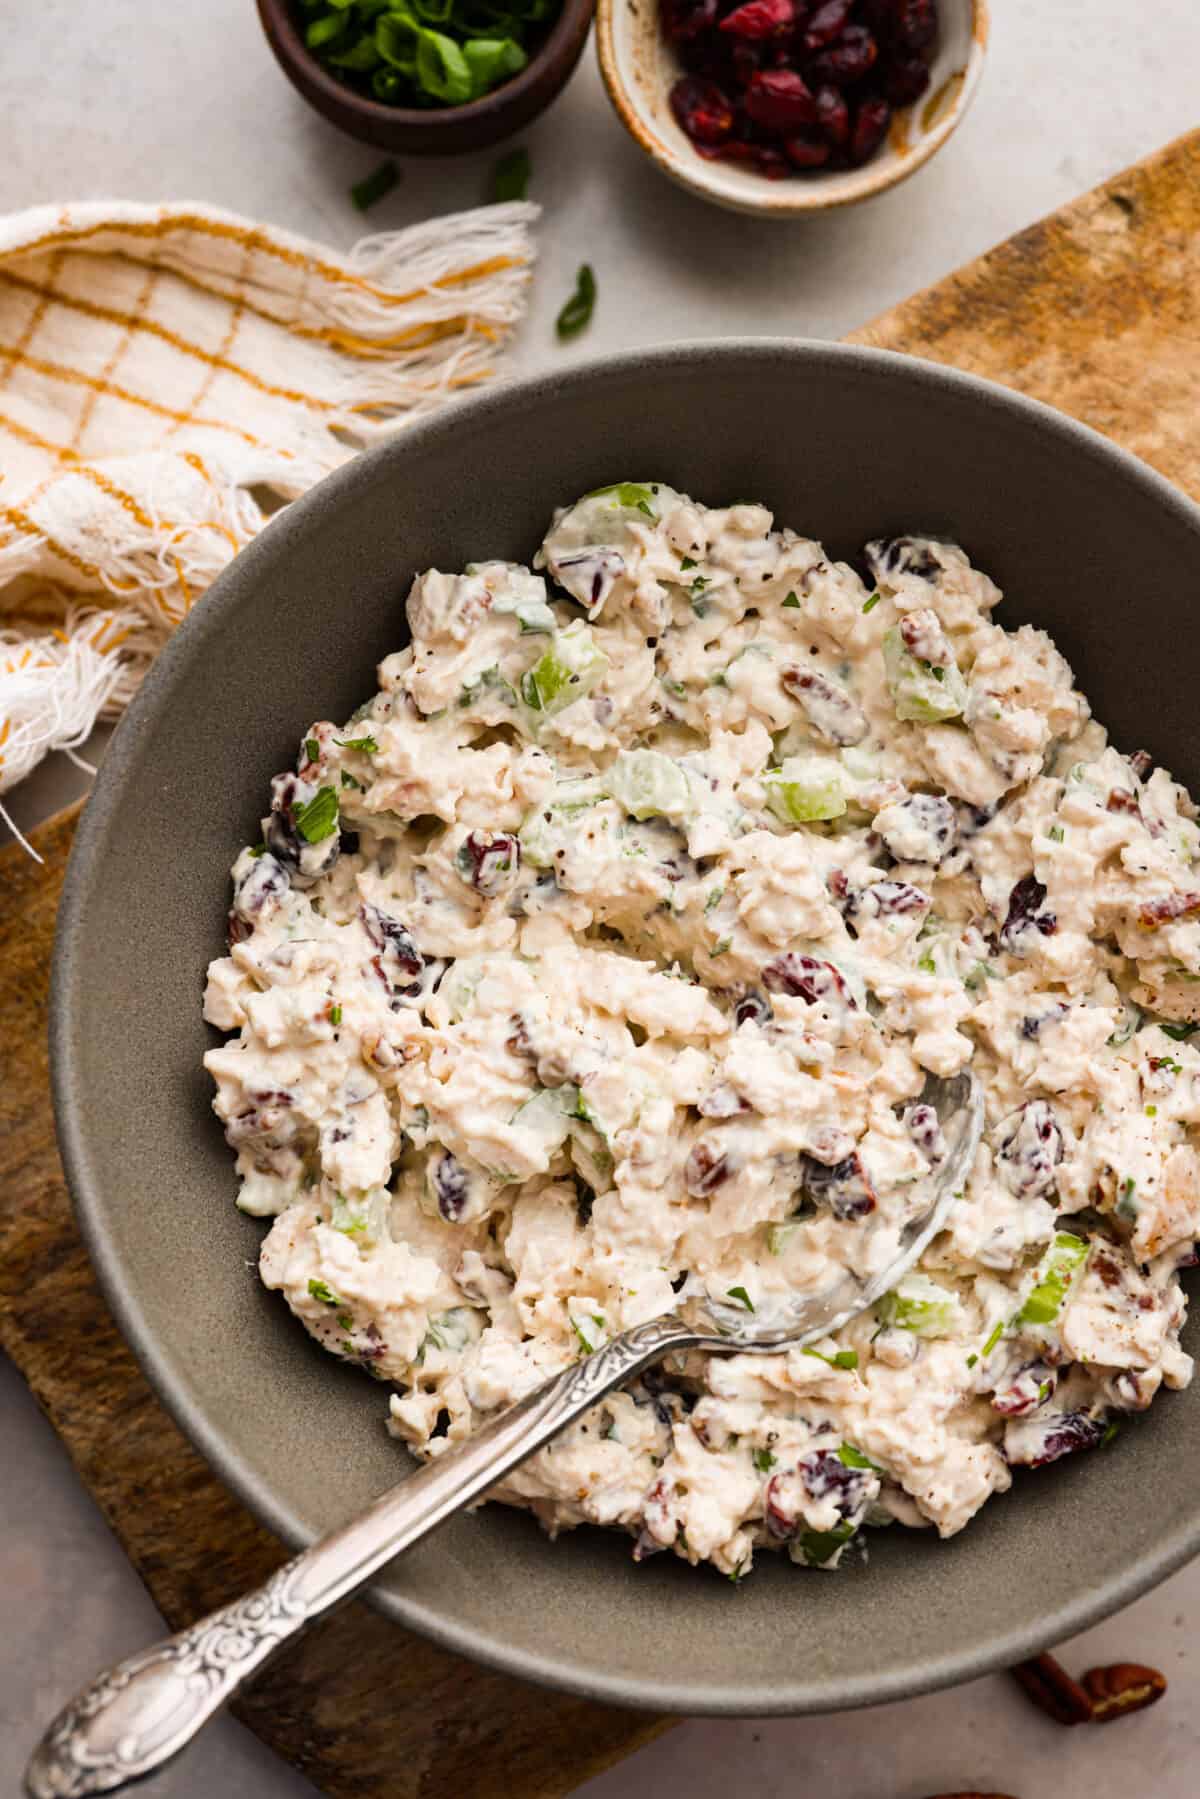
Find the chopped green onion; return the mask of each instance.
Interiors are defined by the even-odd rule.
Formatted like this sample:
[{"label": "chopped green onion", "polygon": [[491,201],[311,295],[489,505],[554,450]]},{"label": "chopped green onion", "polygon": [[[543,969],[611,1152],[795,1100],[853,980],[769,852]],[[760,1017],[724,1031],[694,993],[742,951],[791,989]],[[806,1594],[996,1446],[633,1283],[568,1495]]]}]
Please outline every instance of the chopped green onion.
[{"label": "chopped green onion", "polygon": [[310,1279],[308,1283],[308,1291],[310,1295],[321,1303],[332,1306],[339,1306],[343,1303],[324,1281],[317,1279]]},{"label": "chopped green onion", "polygon": [[880,603],[881,595],[877,590],[867,600],[863,605],[861,610],[864,615],[868,614]]},{"label": "chopped green onion", "polygon": [[999,1341],[1004,1332],[1004,1321],[998,1319],[982,1348],[981,1354],[984,1359],[988,1357]]},{"label": "chopped green onion", "polygon": [[368,175],[351,187],[350,192],[353,203],[357,210],[364,212],[374,205],[396,186],[400,178],[396,163],[389,159],[382,162]]},{"label": "chopped green onion", "polygon": [[336,1027],[342,1022],[343,1010],[341,1004],[335,1004],[330,1009],[329,1016],[331,1024]]},{"label": "chopped green onion", "polygon": [[309,844],[313,844],[324,840],[338,829],[338,804],[336,792],[332,787],[321,787],[312,799],[294,811],[294,823],[297,830]]},{"label": "chopped green onion", "polygon": [[261,842],[249,848],[248,852],[253,859],[258,859],[266,853],[266,846],[265,842]]},{"label": "chopped green onion", "polygon": [[776,1464],[777,1459],[768,1449],[756,1449],[753,1455],[754,1466],[759,1472],[768,1473]]},{"label": "chopped green onion", "polygon": [[753,1313],[756,1309],[745,1287],[738,1286],[727,1290],[727,1297],[735,1300],[747,1310]]},{"label": "chopped green onion", "polygon": [[1060,824],[1055,824],[1050,827],[1047,834],[1050,840],[1060,843],[1064,842],[1065,834],[1064,829]]},{"label": "chopped green onion", "polygon": [[375,738],[369,734],[358,738],[345,740],[335,738],[335,742],[339,747],[343,747],[369,754],[374,754],[378,752],[378,744]]},{"label": "chopped green onion", "polygon": [[803,1348],[803,1354],[820,1360],[833,1368],[844,1370],[855,1370],[858,1366],[858,1353],[853,1350],[841,1350],[830,1357],[812,1346]]},{"label": "chopped green onion", "polygon": [[1159,1028],[1169,1037],[1176,1041],[1186,1041],[1200,1029],[1200,1023],[1192,1022],[1181,1024],[1173,1024],[1161,1023]]},{"label": "chopped green onion", "polygon": [[492,203],[501,203],[525,199],[531,174],[531,161],[528,150],[522,146],[510,152],[500,159],[493,172],[492,193]]},{"label": "chopped green onion", "polygon": [[594,308],[596,296],[596,284],[593,270],[589,264],[583,263],[577,273],[575,290],[561,308],[556,321],[556,330],[560,339],[566,340],[578,334],[590,321]]}]

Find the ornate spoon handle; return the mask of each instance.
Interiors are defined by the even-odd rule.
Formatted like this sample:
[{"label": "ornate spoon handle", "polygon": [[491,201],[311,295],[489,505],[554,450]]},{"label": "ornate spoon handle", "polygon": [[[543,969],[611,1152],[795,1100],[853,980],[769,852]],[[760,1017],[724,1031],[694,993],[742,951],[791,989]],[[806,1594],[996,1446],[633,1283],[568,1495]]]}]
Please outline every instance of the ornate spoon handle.
[{"label": "ornate spoon handle", "polygon": [[687,1348],[707,1339],[673,1313],[633,1328],[543,1384],[462,1444],[406,1477],[354,1521],[328,1535],[279,1569],[262,1587],[102,1674],[63,1709],[41,1740],[26,1771],[30,1799],[71,1799],[114,1790],[153,1771],[186,1745],[199,1729],[289,1637],[354,1593],[393,1558],[495,1484],[604,1395],[671,1350]]}]

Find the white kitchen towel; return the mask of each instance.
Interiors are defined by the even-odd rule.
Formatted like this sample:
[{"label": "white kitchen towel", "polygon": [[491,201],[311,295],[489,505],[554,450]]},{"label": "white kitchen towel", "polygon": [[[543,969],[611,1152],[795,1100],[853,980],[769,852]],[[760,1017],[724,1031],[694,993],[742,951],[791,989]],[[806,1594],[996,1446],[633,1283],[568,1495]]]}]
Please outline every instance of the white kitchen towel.
[{"label": "white kitchen towel", "polygon": [[99,717],[119,714],[170,633],[277,504],[302,492],[368,442],[489,377],[523,306],[533,258],[531,230],[539,209],[527,203],[493,205],[362,240],[348,255],[207,206],[94,203],[35,209],[0,220],[0,794],[55,748],[73,753]]}]

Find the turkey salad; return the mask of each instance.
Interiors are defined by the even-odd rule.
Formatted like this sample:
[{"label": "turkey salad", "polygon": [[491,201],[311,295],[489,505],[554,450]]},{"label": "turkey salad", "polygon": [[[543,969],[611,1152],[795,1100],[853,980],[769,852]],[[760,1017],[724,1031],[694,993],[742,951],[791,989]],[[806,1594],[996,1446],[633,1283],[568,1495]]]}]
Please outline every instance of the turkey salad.
[{"label": "turkey salad", "polygon": [[531,569],[497,561],[417,577],[407,600],[411,643],[379,665],[379,692],[343,726],[318,721],[273,789],[261,840],[234,863],[229,953],[210,965],[204,1017],[230,1038],[205,1056],[249,1214],[271,1218],[260,1271],[322,1345],[390,1385],[390,1428],[420,1456],[435,1456],[573,1359],[697,1291],[750,1310],[884,1265],[946,1151],[922,1085],[971,1065],[986,1091],[988,1130],[946,1229],[886,1299],[816,1347],[769,1356],[677,1356],[604,1401],[505,1480],[492,1496],[529,1508],[551,1533],[587,1522],[629,1531],[637,1558],[665,1549],[740,1579],[762,1546],[828,1570],[862,1545],[861,1526],[897,1521],[953,1534],[1022,1467],[1108,1442],[1119,1416],[1190,1380],[1180,1279],[1200,1236],[1200,1054],[1200,839],[1193,802],[1165,770],[1111,748],[1047,635],[991,622],[1001,594],[954,544],[913,536],[868,544],[859,574],[752,503],[709,509],[662,484],[625,482],[558,511]]}]

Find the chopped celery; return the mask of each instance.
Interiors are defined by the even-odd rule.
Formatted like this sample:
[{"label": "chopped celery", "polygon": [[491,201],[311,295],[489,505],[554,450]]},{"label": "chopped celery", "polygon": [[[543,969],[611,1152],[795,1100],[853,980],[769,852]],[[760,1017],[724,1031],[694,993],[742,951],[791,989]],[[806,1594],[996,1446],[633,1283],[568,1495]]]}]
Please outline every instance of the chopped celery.
[{"label": "chopped celery", "polygon": [[915,722],[933,723],[963,715],[967,700],[967,688],[960,671],[953,662],[937,669],[913,656],[905,647],[898,627],[891,627],[884,633],[883,648],[886,677],[898,718]]},{"label": "chopped celery", "polygon": [[1088,1243],[1069,1232],[1058,1232],[1040,1267],[1035,1282],[1014,1320],[1014,1326],[1046,1326],[1055,1323],[1065,1308],[1074,1285],[1081,1273],[1089,1251]]},{"label": "chopped celery", "polygon": [[781,1256],[785,1251],[788,1244],[800,1226],[801,1220],[790,1219],[785,1221],[770,1223],[767,1228],[767,1245],[769,1253],[775,1256]]},{"label": "chopped celery", "polygon": [[556,1088],[543,1088],[534,1093],[515,1113],[511,1122],[514,1128],[531,1132],[540,1140],[548,1161],[564,1143],[570,1132],[570,1118],[579,1116],[579,1089],[573,1085],[564,1085]]},{"label": "chopped celery", "polygon": [[476,1339],[477,1314],[471,1307],[459,1306],[428,1318],[426,1335],[421,1347],[422,1351],[428,1346],[458,1354]]},{"label": "chopped celery", "polygon": [[910,1273],[879,1301],[876,1307],[876,1314],[881,1324],[907,1330],[919,1336],[932,1337],[948,1335],[957,1327],[961,1317],[961,1304],[957,1295],[919,1273]]},{"label": "chopped celery", "polygon": [[621,751],[605,776],[609,792],[635,820],[643,820],[656,815],[676,820],[685,817],[693,810],[689,785],[684,771],[668,756],[651,750]]},{"label": "chopped celery", "polygon": [[846,801],[842,772],[837,763],[819,758],[798,756],[787,759],[778,769],[767,770],[763,777],[767,806],[783,823],[798,824],[836,818],[846,811]]},{"label": "chopped celery", "polygon": [[582,620],[577,620],[563,630],[554,632],[550,647],[524,676],[521,683],[522,698],[531,710],[549,718],[585,695],[603,676],[608,666],[608,659]]},{"label": "chopped celery", "polygon": [[535,867],[552,866],[556,850],[565,845],[573,821],[583,812],[609,798],[604,783],[586,778],[561,782],[546,799],[532,809],[523,822],[518,833],[524,861]]}]

